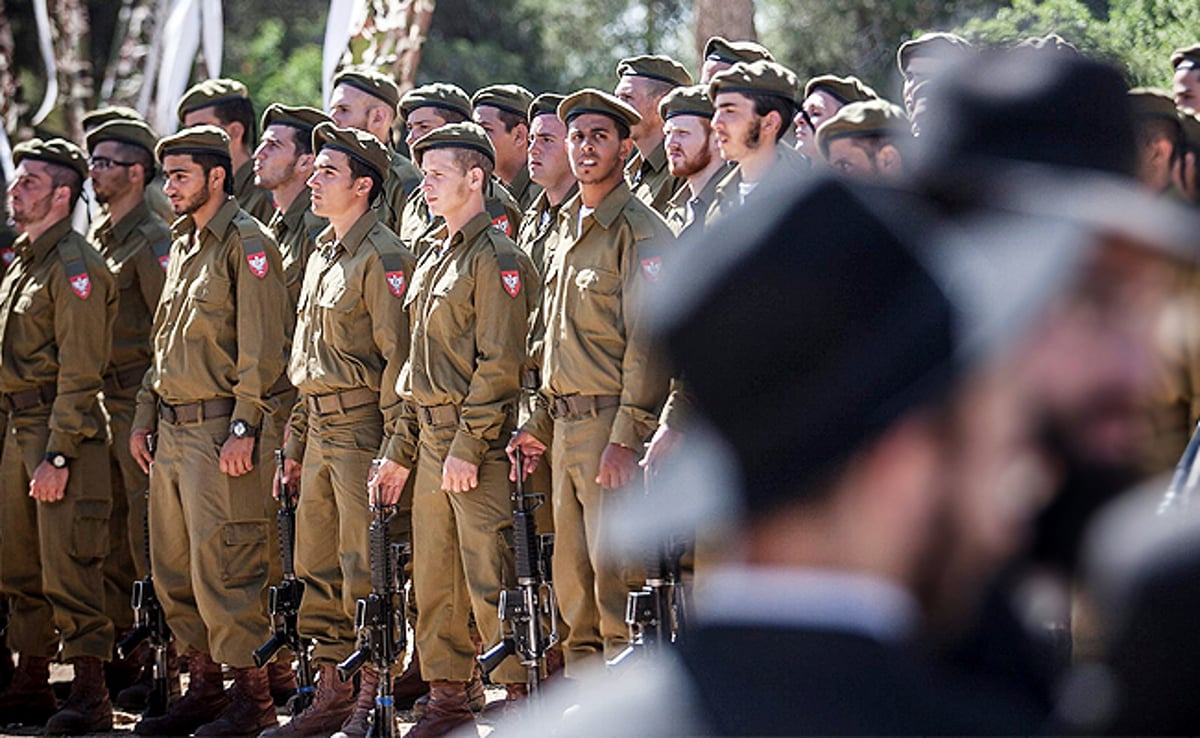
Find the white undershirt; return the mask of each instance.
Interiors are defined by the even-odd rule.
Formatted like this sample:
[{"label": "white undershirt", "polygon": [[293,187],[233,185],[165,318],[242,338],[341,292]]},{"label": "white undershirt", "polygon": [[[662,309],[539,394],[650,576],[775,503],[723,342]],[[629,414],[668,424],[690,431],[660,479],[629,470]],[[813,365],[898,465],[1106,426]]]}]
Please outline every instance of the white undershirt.
[{"label": "white undershirt", "polygon": [[749,195],[756,189],[759,183],[757,182],[750,183],[744,182],[739,182],[738,187],[739,197],[742,205],[744,204]]},{"label": "white undershirt", "polygon": [[577,229],[577,239],[582,236],[583,224],[584,219],[593,213],[595,209],[581,204],[578,218]]}]

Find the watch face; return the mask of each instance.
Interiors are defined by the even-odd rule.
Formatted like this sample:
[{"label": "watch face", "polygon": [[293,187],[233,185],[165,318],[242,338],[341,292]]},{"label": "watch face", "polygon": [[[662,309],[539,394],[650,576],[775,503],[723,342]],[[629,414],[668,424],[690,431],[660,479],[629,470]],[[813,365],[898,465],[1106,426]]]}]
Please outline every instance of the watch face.
[{"label": "watch face", "polygon": [[243,438],[249,436],[250,428],[247,422],[238,420],[240,421],[234,421],[231,427],[232,434],[239,438]]}]

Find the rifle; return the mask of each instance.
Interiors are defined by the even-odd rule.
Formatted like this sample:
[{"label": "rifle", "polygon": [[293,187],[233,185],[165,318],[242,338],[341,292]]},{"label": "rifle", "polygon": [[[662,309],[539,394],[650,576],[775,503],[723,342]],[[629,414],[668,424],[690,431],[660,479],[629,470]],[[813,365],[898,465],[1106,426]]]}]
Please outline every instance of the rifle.
[{"label": "rifle", "polygon": [[[168,648],[171,636],[162,607],[154,588],[150,549],[149,512],[149,488],[145,493],[147,501],[147,509],[143,521],[145,539],[146,577],[133,582],[131,601],[134,617],[134,627],[116,646],[117,656],[125,660],[145,640],[153,652],[153,685],[144,715],[148,717],[160,716],[166,712],[170,695],[170,686],[168,670]],[[150,453],[154,452],[153,436],[147,436],[147,443]]]},{"label": "rifle", "polygon": [[280,506],[277,515],[282,566],[282,582],[270,587],[268,608],[273,622],[273,632],[269,639],[253,652],[254,663],[260,668],[269,662],[281,648],[286,647],[297,656],[297,691],[292,709],[295,715],[310,705],[315,695],[309,652],[310,641],[302,637],[298,630],[298,615],[305,588],[304,581],[296,577],[294,566],[296,511],[296,496],[291,486],[283,484],[284,459],[281,450],[276,449],[275,456],[280,482]]},{"label": "rifle", "polygon": [[1198,423],[1180,459],[1175,467],[1169,486],[1157,511],[1159,515],[1164,515],[1183,512],[1189,507],[1192,494],[1198,483],[1197,476],[1200,471],[1196,465],[1197,456],[1200,455],[1200,423]]},{"label": "rifle", "polygon": [[525,494],[523,455],[518,448],[516,454],[517,480],[512,491],[516,589],[501,589],[498,610],[504,633],[499,643],[478,657],[483,673],[490,674],[510,655],[516,655],[527,670],[526,684],[530,695],[535,695],[539,689],[546,652],[558,642],[557,604],[551,580],[552,535],[538,536],[534,513],[544,502],[544,494]]},{"label": "rifle", "polygon": [[375,515],[369,527],[370,560],[372,592],[365,598],[359,598],[356,603],[355,625],[358,635],[358,647],[354,653],[337,665],[338,676],[343,682],[348,681],[369,661],[380,674],[368,738],[393,738],[395,734],[395,711],[390,674],[391,667],[402,657],[406,647],[406,626],[403,602],[404,574],[410,547],[405,543],[391,543],[388,526],[395,513],[394,507],[373,504],[371,508]]}]

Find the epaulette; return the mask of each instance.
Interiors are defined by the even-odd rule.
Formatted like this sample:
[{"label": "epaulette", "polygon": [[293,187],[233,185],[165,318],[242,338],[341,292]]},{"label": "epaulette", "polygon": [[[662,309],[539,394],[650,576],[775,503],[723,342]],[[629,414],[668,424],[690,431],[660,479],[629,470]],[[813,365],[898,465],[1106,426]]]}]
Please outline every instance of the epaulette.
[{"label": "epaulette", "polygon": [[377,250],[385,272],[385,278],[390,292],[397,298],[404,298],[408,275],[405,271],[403,258],[401,254],[394,251]]},{"label": "epaulette", "polygon": [[161,268],[166,271],[168,266],[171,241],[169,234],[164,238],[159,228],[155,227],[154,221],[150,219],[145,219],[138,225],[137,230],[148,243],[153,254]]},{"label": "epaulette", "polygon": [[234,224],[238,231],[247,264],[252,273],[260,279],[265,277],[269,270],[269,262],[266,252],[266,244],[258,223],[253,217],[239,212],[233,219]]},{"label": "epaulette", "polygon": [[64,265],[69,284],[73,292],[80,298],[85,300],[90,296],[92,285],[81,246],[82,240],[74,238],[64,238],[58,242],[57,247],[58,254]]},{"label": "epaulette", "polygon": [[494,196],[487,199],[485,204],[492,226],[502,233],[510,238],[515,238],[515,225],[509,217],[508,210],[502,200]]},{"label": "epaulette", "polygon": [[655,240],[659,235],[659,231],[655,229],[654,215],[648,206],[644,211],[638,208],[627,208],[625,212],[627,222],[636,242],[640,242]]},{"label": "epaulette", "polygon": [[502,287],[509,296],[515,299],[521,293],[521,274],[516,253],[512,250],[507,248],[498,248],[493,241],[492,246],[500,273]]}]

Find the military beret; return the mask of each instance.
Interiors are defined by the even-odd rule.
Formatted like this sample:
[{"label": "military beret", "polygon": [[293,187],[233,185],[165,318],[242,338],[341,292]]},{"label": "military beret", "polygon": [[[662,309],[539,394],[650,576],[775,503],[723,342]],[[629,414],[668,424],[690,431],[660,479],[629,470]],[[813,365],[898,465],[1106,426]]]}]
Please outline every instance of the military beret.
[{"label": "military beret", "polygon": [[1175,50],[1170,57],[1172,67],[1178,69],[1186,63],[1188,69],[1200,68],[1200,43],[1189,47],[1183,47]]},{"label": "military beret", "polygon": [[627,58],[622,60],[618,63],[616,71],[618,77],[631,76],[644,77],[677,86],[687,86],[693,84],[693,80],[690,74],[684,66],[672,58],[661,55],[642,55]]},{"label": "military beret", "polygon": [[664,121],[677,116],[689,115],[712,119],[714,112],[713,104],[707,93],[707,87],[703,85],[697,85],[688,87],[679,87],[671,91],[660,101],[659,108],[660,115]]},{"label": "military beret", "polygon": [[235,80],[223,78],[205,80],[191,87],[184,95],[178,104],[177,111],[178,118],[181,123],[188,113],[207,107],[238,99],[249,99],[249,93],[244,84]]},{"label": "military beret", "polygon": [[567,125],[575,117],[586,114],[598,114],[606,116],[630,128],[641,122],[641,117],[634,108],[608,93],[592,88],[588,88],[574,93],[566,97],[558,108],[558,117]]},{"label": "military beret", "polygon": [[1163,118],[1178,121],[1178,111],[1172,94],[1165,89],[1140,87],[1129,90],[1128,94],[1133,107],[1134,115],[1139,118]]},{"label": "military beret", "polygon": [[476,151],[488,157],[495,164],[495,150],[485,131],[474,122],[462,122],[443,126],[430,132],[412,144],[412,151],[416,162],[420,164],[425,152],[436,149],[457,148]]},{"label": "military beret", "polygon": [[312,132],[312,149],[319,153],[322,148],[331,148],[355,159],[375,171],[382,179],[386,179],[391,165],[391,156],[386,146],[370,133],[352,128],[339,128],[331,121],[324,121],[315,126]]},{"label": "military beret", "polygon": [[168,155],[214,155],[230,158],[230,140],[225,131],[218,127],[210,125],[201,125],[184,129],[172,135],[160,139],[154,151],[160,164]]},{"label": "military beret", "polygon": [[1078,54],[1078,49],[1072,44],[1059,35],[1054,33],[1050,33],[1045,36],[1039,37],[1029,37],[1016,44],[1016,48],[1065,53]]},{"label": "military beret", "polygon": [[85,113],[82,118],[81,124],[85,131],[90,130],[113,120],[123,120],[144,121],[144,116],[135,109],[124,106],[107,106]]},{"label": "military beret", "polygon": [[330,117],[322,111],[315,108],[302,106],[292,107],[273,102],[264,112],[261,121],[261,126],[264,130],[270,125],[284,125],[296,129],[307,138],[311,136],[312,130],[321,123],[331,121]]},{"label": "military beret", "polygon": [[785,99],[795,104],[798,82],[797,78],[791,71],[779,64],[767,61],[757,61],[750,63],[741,62],[715,75],[709,83],[708,96],[715,102],[717,96],[723,92],[732,92],[770,95]]},{"label": "military beret", "polygon": [[832,75],[824,75],[810,79],[805,86],[803,98],[807,98],[818,91],[823,91],[831,95],[844,105],[853,102],[875,99],[880,98],[877,93],[855,76],[839,77]]},{"label": "military beret", "polygon": [[816,142],[823,155],[827,157],[830,142],[842,138],[863,138],[891,136],[903,131],[903,127],[907,125],[907,118],[901,108],[885,100],[877,99],[850,103],[844,106],[818,128],[816,132]]},{"label": "military beret", "polygon": [[704,59],[724,62],[730,64],[735,64],[739,62],[751,62],[761,60],[774,61],[774,57],[766,47],[752,41],[731,41],[719,36],[713,36],[708,39],[705,46],[703,55]]},{"label": "military beret", "polygon": [[1181,110],[1179,116],[1183,131],[1186,147],[1196,151],[1200,151],[1200,116],[1195,111],[1187,110]]},{"label": "military beret", "polygon": [[391,77],[369,67],[349,67],[341,71],[333,80],[333,87],[343,84],[348,85],[379,99],[386,103],[394,109],[398,107],[401,97],[399,87]]},{"label": "military beret", "polygon": [[121,119],[107,122],[89,131],[85,137],[86,145],[89,152],[95,149],[98,144],[104,141],[114,141],[139,147],[145,150],[149,154],[153,156],[158,137],[148,124],[139,120],[125,120]]},{"label": "military beret", "polygon": [[911,39],[902,43],[897,52],[897,63],[899,71],[903,73],[910,59],[919,56],[940,56],[950,59],[960,58],[973,49],[972,45],[965,39],[953,33],[931,32],[922,35],[915,39]]},{"label": "military beret", "polygon": [[554,93],[543,93],[535,98],[531,103],[528,110],[528,117],[532,122],[532,119],[541,115],[553,115],[557,116],[558,106],[565,100],[565,96]]},{"label": "military beret", "polygon": [[40,161],[72,169],[83,179],[88,178],[88,165],[87,158],[82,150],[75,144],[62,138],[55,138],[46,140],[35,138],[16,145],[13,149],[12,154],[14,165],[18,165],[25,159]]},{"label": "military beret", "polygon": [[403,95],[399,104],[402,118],[406,118],[412,111],[424,107],[432,107],[458,113],[470,120],[472,112],[471,100],[464,91],[456,85],[445,83],[433,83],[412,89]]},{"label": "military beret", "polygon": [[498,84],[482,88],[475,93],[471,100],[472,106],[476,108],[482,105],[491,106],[524,118],[528,117],[528,111],[534,97],[530,91],[520,85],[510,84]]}]

